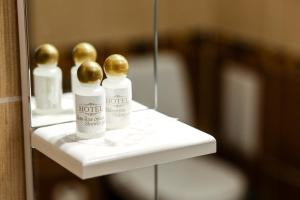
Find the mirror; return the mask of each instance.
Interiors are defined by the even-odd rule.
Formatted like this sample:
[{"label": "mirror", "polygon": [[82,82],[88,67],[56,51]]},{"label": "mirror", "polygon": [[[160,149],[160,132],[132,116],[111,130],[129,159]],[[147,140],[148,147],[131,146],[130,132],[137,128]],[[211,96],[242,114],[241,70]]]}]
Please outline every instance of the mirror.
[{"label": "mirror", "polygon": [[[82,42],[89,43],[97,52],[96,62],[102,66],[106,58],[112,54],[121,54],[126,58],[129,64],[128,78],[132,81],[132,95],[134,102],[132,106],[132,112],[153,108],[155,103],[155,86],[153,52],[154,48],[153,41],[153,9],[152,1],[94,0],[81,1],[77,0],[53,0],[49,1],[29,0],[24,0],[26,6],[29,54],[30,96],[31,127],[35,128],[67,122],[75,121],[74,96],[72,92],[71,71],[75,64],[73,56],[73,51],[75,46]],[[110,177],[106,176],[85,180],[81,180],[40,152],[29,147],[32,152],[32,162],[28,165],[33,167],[33,183],[34,187],[33,196],[37,199],[75,199],[116,199],[116,196],[106,196],[107,194],[112,195],[120,188],[116,186]],[[62,75],[56,75],[61,82],[57,85],[49,80],[46,87],[50,89],[40,91],[37,89],[42,83],[36,80],[34,74],[42,62],[36,54],[38,47],[44,44],[52,44],[45,49],[52,52],[57,73]],[[43,93],[42,97],[49,100],[47,94],[57,94],[62,96],[60,102],[61,108],[60,112],[46,113],[39,112],[39,100],[36,93]],[[150,168],[149,192],[154,191],[154,175],[153,167]],[[51,91],[55,86],[60,89],[55,92]]]},{"label": "mirror", "polygon": [[[31,127],[39,127],[54,124],[62,123],[75,120],[74,95],[71,90],[71,68],[75,65],[72,53],[75,46],[80,43],[87,42],[94,46],[97,52],[96,62],[102,66],[106,58],[112,54],[121,54],[127,58],[129,65],[129,70],[128,77],[132,82],[133,92],[133,100],[140,103],[134,103],[132,110],[135,111],[154,107],[154,70],[153,66],[152,19],[152,1],[93,0],[82,1],[78,0],[53,0],[49,1],[27,0],[28,26],[28,34],[30,57],[31,101]],[[61,71],[61,81],[49,80],[44,83],[35,78],[34,73],[37,73],[37,65],[41,62],[35,53],[37,48],[46,43],[53,45],[57,49],[59,56],[57,60],[58,71]],[[35,96],[40,96],[53,107],[62,107],[52,112],[39,112],[39,107],[43,107],[41,100]],[[48,84],[47,89],[38,89],[43,84]],[[54,88],[58,88],[62,90],[61,101],[59,98],[61,92]],[[59,80],[59,74],[55,77]],[[35,93],[43,94],[37,95]]]}]

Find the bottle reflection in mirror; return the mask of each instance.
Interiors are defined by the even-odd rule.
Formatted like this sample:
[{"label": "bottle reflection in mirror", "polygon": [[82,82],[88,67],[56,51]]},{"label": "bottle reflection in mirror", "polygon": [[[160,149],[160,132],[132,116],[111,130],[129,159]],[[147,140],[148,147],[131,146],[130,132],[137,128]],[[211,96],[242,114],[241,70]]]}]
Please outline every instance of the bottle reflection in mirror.
[{"label": "bottle reflection in mirror", "polygon": [[132,96],[132,84],[130,80],[126,77],[128,72],[129,66],[127,60],[121,55],[115,54],[110,56],[105,60],[104,65],[104,70],[107,77],[103,82],[102,85],[104,87],[106,95],[106,104],[107,126],[108,129],[112,129],[123,128],[129,125],[130,121],[130,117]]},{"label": "bottle reflection in mirror", "polygon": [[86,61],[80,65],[77,71],[77,75],[79,82],[78,88],[76,88],[75,93],[76,116],[77,136],[84,139],[93,138],[102,136],[106,129],[106,122],[105,105],[106,101],[105,96],[105,91],[100,85],[103,75],[102,69],[98,63],[91,61]]},{"label": "bottle reflection in mirror", "polygon": [[61,112],[62,81],[62,71],[57,65],[59,57],[59,53],[57,49],[53,45],[49,44],[43,44],[36,49],[35,54],[35,60],[38,66],[33,70],[34,84],[34,93],[36,101],[36,108],[35,112],[41,114],[49,114]]},{"label": "bottle reflection in mirror", "polygon": [[75,93],[75,91],[79,84],[77,76],[77,71],[79,67],[83,62],[88,61],[96,61],[97,56],[97,52],[94,46],[89,43],[85,42],[84,42],[77,44],[73,49],[73,59],[75,64],[71,69],[71,84],[72,92]]}]

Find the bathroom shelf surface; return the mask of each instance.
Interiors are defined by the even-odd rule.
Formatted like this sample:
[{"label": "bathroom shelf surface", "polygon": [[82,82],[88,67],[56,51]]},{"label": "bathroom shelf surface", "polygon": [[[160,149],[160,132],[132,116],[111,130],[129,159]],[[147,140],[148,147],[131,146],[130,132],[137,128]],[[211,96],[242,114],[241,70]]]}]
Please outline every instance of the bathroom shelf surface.
[{"label": "bathroom shelf surface", "polygon": [[212,136],[185,124],[174,118],[169,117],[154,110],[149,109],[147,110],[132,112],[131,123],[127,128],[107,131],[102,137],[88,140],[83,140],[76,137],[76,123],[72,122],[39,128],[32,132],[32,147],[41,152],[82,179],[84,179],[126,171],[134,169],[156,165],[183,159],[214,153],[216,150],[216,141]]},{"label": "bathroom shelf surface", "polygon": [[[31,108],[32,112],[31,119],[31,126],[36,128],[39,127],[62,123],[74,121],[76,120],[75,111],[74,98],[74,94],[70,92],[66,93],[65,92],[62,96],[61,106],[62,106],[61,112],[54,114],[43,114],[43,115],[36,113],[36,102],[35,97],[31,97]],[[147,107],[135,101],[133,101],[133,111],[142,110],[147,109]]]}]

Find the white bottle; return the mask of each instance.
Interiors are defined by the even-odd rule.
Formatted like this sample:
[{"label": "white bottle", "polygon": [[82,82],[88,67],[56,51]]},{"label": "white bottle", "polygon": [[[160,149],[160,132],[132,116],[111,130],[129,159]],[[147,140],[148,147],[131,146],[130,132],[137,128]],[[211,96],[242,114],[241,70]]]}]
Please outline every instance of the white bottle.
[{"label": "white bottle", "polygon": [[71,85],[72,91],[74,94],[77,87],[78,87],[79,83],[77,76],[77,71],[79,67],[83,62],[88,61],[96,61],[97,56],[97,52],[94,46],[89,43],[85,42],[84,42],[77,44],[73,49],[73,59],[75,64],[71,69]]},{"label": "white bottle", "polygon": [[34,92],[36,103],[36,108],[35,112],[41,114],[52,114],[57,113],[61,111],[62,82],[62,73],[61,69],[57,66],[59,55],[58,51],[53,45],[49,44],[43,44],[36,49],[35,54],[35,60],[38,66],[33,70]]},{"label": "white bottle", "polygon": [[77,136],[84,139],[99,137],[103,135],[106,129],[105,103],[105,91],[100,85],[103,75],[102,68],[96,62],[90,61],[86,61],[80,65],[77,72],[77,76],[79,81],[79,86],[75,92],[76,118],[77,132]]},{"label": "white bottle", "polygon": [[126,77],[128,72],[129,66],[126,58],[121,55],[115,54],[108,57],[105,61],[103,66],[107,77],[103,82],[102,85],[104,87],[106,94],[106,109],[107,129],[114,129],[123,128],[129,125],[130,121],[131,106],[132,98],[132,84],[130,80]]}]

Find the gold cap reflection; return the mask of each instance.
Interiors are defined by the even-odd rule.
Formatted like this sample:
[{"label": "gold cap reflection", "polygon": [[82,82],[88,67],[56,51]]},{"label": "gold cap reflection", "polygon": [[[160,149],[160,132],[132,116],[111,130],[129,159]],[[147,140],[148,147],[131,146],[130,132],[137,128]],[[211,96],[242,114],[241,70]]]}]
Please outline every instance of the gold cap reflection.
[{"label": "gold cap reflection", "polygon": [[107,75],[114,76],[127,75],[129,68],[129,67],[128,63],[125,57],[121,55],[117,54],[112,54],[114,55],[111,55],[107,58],[106,59],[104,63],[104,70]]},{"label": "gold cap reflection", "polygon": [[103,77],[103,74],[101,66],[97,63],[93,61],[87,61],[83,63],[82,63],[78,69],[77,74],[78,80],[82,83],[93,83],[98,81],[99,80],[101,81]]},{"label": "gold cap reflection", "polygon": [[85,42],[84,42],[77,44],[73,49],[73,58],[76,65],[79,65],[86,61],[96,61],[97,56],[97,52],[94,46],[89,43]]},{"label": "gold cap reflection", "polygon": [[40,46],[35,50],[35,55],[34,55],[36,63],[39,64],[52,65],[50,64],[57,65],[59,57],[59,53],[55,46],[54,46],[50,44],[44,44]]}]

